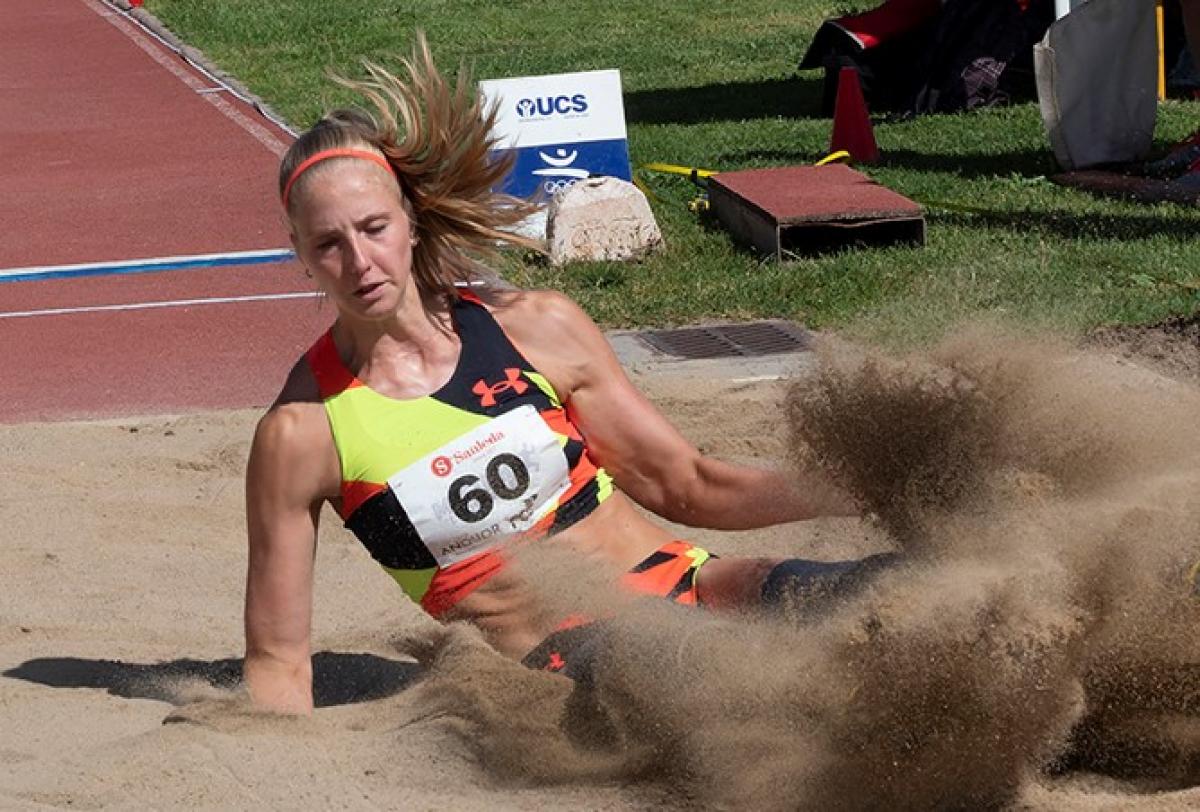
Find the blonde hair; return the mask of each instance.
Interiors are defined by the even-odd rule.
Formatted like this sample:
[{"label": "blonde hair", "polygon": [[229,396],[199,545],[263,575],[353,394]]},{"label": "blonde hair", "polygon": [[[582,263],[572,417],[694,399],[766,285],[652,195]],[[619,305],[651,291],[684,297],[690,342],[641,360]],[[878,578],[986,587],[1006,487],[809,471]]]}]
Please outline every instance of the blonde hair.
[{"label": "blonde hair", "polygon": [[[494,105],[486,106],[464,67],[452,84],[434,65],[424,34],[418,34],[411,58],[399,60],[405,75],[404,81],[375,62],[363,61],[366,78],[358,80],[335,76],[333,81],[356,92],[369,104],[370,110],[357,108],[333,110],[294,142],[280,163],[279,183],[281,197],[296,168],[311,156],[329,149],[364,146],[378,150],[387,160],[397,178],[418,239],[413,247],[413,274],[423,293],[458,297],[454,286],[490,276],[479,263],[507,244],[541,251],[539,242],[509,231],[537,210],[536,204],[494,191],[511,167],[512,159],[492,156],[497,141],[492,132],[498,112]],[[295,208],[294,195],[287,205],[289,216]],[[292,182],[303,184],[304,174]]]}]

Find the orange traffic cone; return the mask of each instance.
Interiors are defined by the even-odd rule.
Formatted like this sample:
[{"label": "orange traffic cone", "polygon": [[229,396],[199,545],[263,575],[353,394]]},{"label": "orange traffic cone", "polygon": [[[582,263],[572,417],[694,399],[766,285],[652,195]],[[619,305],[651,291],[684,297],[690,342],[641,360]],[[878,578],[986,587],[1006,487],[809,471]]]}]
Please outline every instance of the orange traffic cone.
[{"label": "orange traffic cone", "polygon": [[846,66],[840,70],[835,104],[830,153],[846,150],[857,163],[875,163],[879,158],[879,151],[873,132],[873,128],[863,94],[857,68]]}]

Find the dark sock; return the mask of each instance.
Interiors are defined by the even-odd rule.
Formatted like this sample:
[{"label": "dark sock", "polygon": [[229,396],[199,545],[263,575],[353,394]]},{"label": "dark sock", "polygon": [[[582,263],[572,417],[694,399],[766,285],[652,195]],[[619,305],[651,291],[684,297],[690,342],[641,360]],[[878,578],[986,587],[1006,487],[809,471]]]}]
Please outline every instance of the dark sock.
[{"label": "dark sock", "polygon": [[763,604],[768,607],[791,610],[804,615],[821,611],[837,599],[851,594],[864,586],[879,572],[898,563],[900,558],[898,553],[882,553],[851,561],[828,562],[800,559],[785,560],[772,569],[764,580],[761,593]]}]

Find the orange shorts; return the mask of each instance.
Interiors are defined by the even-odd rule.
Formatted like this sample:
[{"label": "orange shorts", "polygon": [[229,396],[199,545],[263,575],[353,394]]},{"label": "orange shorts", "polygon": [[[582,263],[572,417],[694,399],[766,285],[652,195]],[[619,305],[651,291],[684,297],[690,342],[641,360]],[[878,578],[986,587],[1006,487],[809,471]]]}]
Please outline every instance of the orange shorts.
[{"label": "orange shorts", "polygon": [[[673,541],[661,547],[621,577],[621,585],[633,592],[661,597],[682,605],[697,605],[696,576],[701,566],[708,560],[716,557],[707,551],[684,541]],[[531,668],[565,673],[573,678],[578,678],[589,667],[593,656],[594,642],[601,628],[601,624],[590,618],[576,615],[564,620],[557,629],[524,657],[522,662]]]},{"label": "orange shorts", "polygon": [[696,588],[696,577],[701,566],[709,559],[715,557],[707,551],[684,541],[673,541],[663,546],[631,569],[621,578],[622,585],[635,592],[659,596],[679,604],[694,605],[698,603]]}]

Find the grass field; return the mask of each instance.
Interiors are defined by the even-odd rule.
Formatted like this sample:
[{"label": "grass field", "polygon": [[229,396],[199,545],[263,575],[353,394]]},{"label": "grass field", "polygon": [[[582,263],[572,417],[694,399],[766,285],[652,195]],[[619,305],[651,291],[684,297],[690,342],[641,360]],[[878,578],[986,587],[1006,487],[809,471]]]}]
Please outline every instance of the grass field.
[{"label": "grass field", "polygon": [[[813,259],[765,264],[735,247],[724,232],[701,223],[686,207],[695,190],[681,177],[649,176],[654,206],[668,249],[642,264],[576,264],[561,269],[514,257],[504,272],[519,285],[561,288],[606,326],[668,325],[719,319],[786,317],[899,345],[936,335],[958,320],[979,314],[1074,333],[1102,324],[1154,321],[1200,307],[1200,242],[1192,238],[1200,221],[1196,208],[1101,201],[1044,180],[1056,169],[1034,104],[876,126],[884,158],[867,171],[873,178],[927,206],[928,240],[924,248],[854,251]],[[186,42],[198,48],[300,128],[312,123],[323,108],[345,101],[326,79],[327,69],[353,74],[360,57],[382,60],[409,49],[414,29],[424,28],[443,67],[469,63],[476,79],[612,67],[622,71],[633,163],[661,161],[719,170],[810,163],[826,153],[831,121],[819,117],[820,72],[798,74],[794,68],[823,17],[874,2],[837,3],[826,0],[693,4],[670,0],[565,0],[555,4],[518,0],[256,0],[147,0],[146,7]],[[1155,141],[1159,150],[1200,125],[1200,102],[1163,103]]]}]

